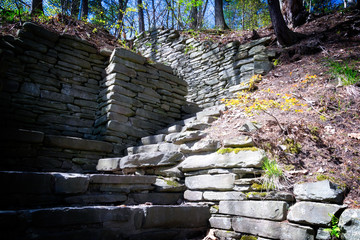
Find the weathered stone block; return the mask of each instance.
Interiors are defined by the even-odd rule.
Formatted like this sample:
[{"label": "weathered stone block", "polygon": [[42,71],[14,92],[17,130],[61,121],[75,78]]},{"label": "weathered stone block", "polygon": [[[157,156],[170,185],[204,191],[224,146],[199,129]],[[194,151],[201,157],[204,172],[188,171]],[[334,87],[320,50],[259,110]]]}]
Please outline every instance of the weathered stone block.
[{"label": "weathered stone block", "polygon": [[196,189],[203,190],[201,189],[216,190],[230,190],[234,187],[235,175],[236,174],[221,174],[217,175],[202,175],[186,177],[185,180],[185,185],[190,189]]},{"label": "weathered stone block", "polygon": [[146,62],[146,58],[141,56],[142,55],[137,54],[125,49],[121,48],[115,48],[110,58],[111,59],[115,56],[119,57],[123,59],[131,61],[136,63],[143,64]]},{"label": "weathered stone block", "polygon": [[156,152],[152,153],[142,153],[131,155],[126,156],[120,159],[120,167],[121,169],[128,168],[138,168],[151,167],[158,166],[173,165],[182,160],[183,156],[183,154],[178,152],[169,152],[165,153],[159,152]]},{"label": "weathered stone block", "polygon": [[113,145],[109,143],[93,140],[84,139],[80,138],[73,137],[61,136],[47,135],[44,140],[44,144],[48,146],[53,146],[68,149],[83,150],[99,152],[108,152],[106,153],[112,152],[113,148]]},{"label": "weathered stone block", "polygon": [[53,175],[55,180],[55,193],[60,194],[69,194],[82,193],[86,192],[89,184],[89,177],[85,175],[81,174],[69,173],[55,173],[51,175]]},{"label": "weathered stone block", "polygon": [[195,143],[187,143],[180,145],[180,152],[187,153],[209,152],[212,152],[218,150],[220,147],[220,142],[215,140],[210,140],[202,140]]},{"label": "weathered stone block", "polygon": [[245,136],[240,136],[236,138],[224,139],[223,144],[225,148],[232,147],[250,147],[254,146],[254,143],[251,137]]},{"label": "weathered stone block", "polygon": [[231,219],[232,218],[228,217],[213,216],[209,219],[210,225],[213,228],[229,230],[232,228],[231,225]]},{"label": "weathered stone block", "polygon": [[255,201],[220,201],[219,208],[219,212],[223,214],[237,215],[240,216],[257,218],[277,221],[281,221],[285,219],[287,211],[288,205],[286,202],[278,201],[261,201],[263,202]]},{"label": "weathered stone block", "polygon": [[184,199],[188,200],[189,201],[199,201],[203,200],[202,195],[203,197],[203,192],[201,191],[196,191],[186,190],[184,193]]},{"label": "weathered stone block", "polygon": [[237,153],[232,152],[230,153],[226,153],[222,154],[214,153],[203,156],[199,155],[191,156],[185,159],[183,163],[182,168],[184,172],[199,170],[203,169],[218,168],[232,168],[236,167],[247,168],[252,167],[261,168],[263,160],[266,156],[264,151],[260,150],[252,151],[244,150],[246,151],[241,151]]},{"label": "weathered stone block", "polygon": [[[90,183],[97,183],[118,184],[151,184],[155,183],[156,179],[156,176],[137,176],[133,175],[129,176],[123,175],[101,174],[91,174],[90,177]],[[121,159],[119,158],[113,158],[116,159]]]},{"label": "weathered stone block", "polygon": [[328,180],[310,183],[295,184],[294,189],[294,193],[296,197],[296,199],[300,200],[315,201],[320,201],[331,202],[341,204],[344,196],[344,192],[340,187],[333,183]]},{"label": "weathered stone block", "polygon": [[241,217],[237,217],[232,219],[232,228],[237,232],[245,233],[254,235],[273,239],[292,240],[314,240],[314,231],[312,228],[293,224],[289,224],[284,222],[278,222],[265,220],[261,220]]},{"label": "weathered stone block", "polygon": [[[210,217],[209,208],[205,206],[189,206],[183,205],[181,206],[153,206],[143,207],[147,214],[146,215],[142,226],[144,229],[157,228],[190,228],[205,227],[207,226],[209,217]],[[169,216],[173,216],[170,219]]]},{"label": "weathered stone block", "polygon": [[217,201],[240,200],[244,200],[245,198],[245,194],[241,192],[231,191],[223,191],[219,192],[211,191],[205,191],[203,194],[203,196],[204,200],[213,201]]},{"label": "weathered stone block", "polygon": [[360,209],[346,209],[341,215],[339,221],[339,226],[342,230],[341,235],[342,239],[349,240],[355,240],[360,239]]},{"label": "weathered stone block", "polygon": [[287,219],[292,222],[307,224],[319,226],[328,226],[331,222],[331,215],[335,215],[338,211],[346,207],[343,205],[329,204],[310,202],[299,202],[292,206],[289,210]]},{"label": "weathered stone block", "polygon": [[105,158],[103,159],[99,159],[98,164],[97,162],[96,170],[101,171],[116,171],[120,170],[119,165],[119,158]]}]

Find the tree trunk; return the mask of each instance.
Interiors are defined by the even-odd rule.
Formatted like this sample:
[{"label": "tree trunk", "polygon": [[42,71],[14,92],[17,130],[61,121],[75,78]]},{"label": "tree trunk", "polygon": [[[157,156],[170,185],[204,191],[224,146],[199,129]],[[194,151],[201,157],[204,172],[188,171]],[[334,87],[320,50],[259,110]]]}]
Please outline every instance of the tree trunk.
[{"label": "tree trunk", "polygon": [[31,10],[30,14],[32,15],[43,14],[43,1],[41,0],[32,0],[31,6]]},{"label": "tree trunk", "polygon": [[72,0],[71,9],[71,16],[77,19],[78,19],[79,15],[79,10],[80,0]]},{"label": "tree trunk", "polygon": [[292,45],[300,40],[301,35],[290,30],[287,26],[281,13],[280,7],[279,0],[268,0],[269,10],[272,23],[272,24],[274,28],[275,34],[280,45],[287,46],[288,46]]},{"label": "tree trunk", "polygon": [[307,15],[308,15],[305,9],[303,4],[303,0],[282,0],[282,13],[284,17],[284,19],[288,26],[296,27],[301,25],[305,23]]},{"label": "tree trunk", "polygon": [[119,39],[121,38],[121,36],[123,25],[123,20],[127,5],[128,0],[119,0],[119,8],[118,21],[117,21],[119,25],[119,28],[117,30],[117,35],[116,33],[117,39]]},{"label": "tree trunk", "polygon": [[87,20],[88,14],[88,9],[89,11],[88,4],[88,0],[82,0],[81,9],[81,19],[83,20]]},{"label": "tree trunk", "polygon": [[195,6],[192,6],[190,12],[190,28],[192,29],[196,29],[198,25],[198,8],[195,4]]},{"label": "tree trunk", "polygon": [[143,9],[143,5],[142,0],[137,0],[138,13],[139,29],[139,33],[145,32],[144,14]]},{"label": "tree trunk", "polygon": [[155,1],[154,0],[150,1],[152,2],[152,13],[153,17],[152,15],[153,20],[153,24],[152,28],[155,29],[156,29],[156,19],[155,15],[156,17],[155,8]]},{"label": "tree trunk", "polygon": [[229,29],[229,28],[226,23],[224,18],[223,9],[223,0],[215,0],[215,27],[220,29],[222,30]]}]

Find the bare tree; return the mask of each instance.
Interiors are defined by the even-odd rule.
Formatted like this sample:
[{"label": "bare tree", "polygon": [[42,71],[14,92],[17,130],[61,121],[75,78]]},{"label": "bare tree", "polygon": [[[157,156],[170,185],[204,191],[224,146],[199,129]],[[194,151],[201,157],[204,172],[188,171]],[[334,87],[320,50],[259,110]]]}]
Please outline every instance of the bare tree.
[{"label": "bare tree", "polygon": [[308,14],[304,7],[303,2],[303,0],[282,0],[282,11],[284,18],[284,19],[288,26],[296,27],[301,25],[305,23],[306,19],[306,18]]},{"label": "bare tree", "polygon": [[138,15],[139,27],[139,33],[144,32],[145,32],[145,25],[144,18],[143,5],[142,0],[137,0]]},{"label": "bare tree", "polygon": [[79,12],[80,0],[72,0],[71,7],[71,16],[77,19],[79,15]]},{"label": "bare tree", "polygon": [[198,12],[197,1],[195,1],[191,7],[190,14],[190,24],[189,24],[191,29],[197,29],[198,25]]},{"label": "bare tree", "polygon": [[275,34],[279,43],[280,44],[284,46],[289,46],[294,44],[300,40],[300,39],[303,35],[294,32],[290,30],[287,26],[281,13],[280,7],[279,0],[268,0],[268,3],[270,15],[273,27],[274,27]]},{"label": "bare tree", "polygon": [[223,30],[228,29],[230,29],[229,28],[226,23],[224,18],[223,9],[223,0],[215,0],[215,27],[216,27]]},{"label": "bare tree", "polygon": [[88,0],[82,0],[81,7],[81,19],[85,19],[83,20],[87,19],[89,9],[88,4]]},{"label": "bare tree", "polygon": [[43,1],[41,0],[32,0],[31,5],[31,10],[30,14],[33,15],[39,14],[43,13]]}]

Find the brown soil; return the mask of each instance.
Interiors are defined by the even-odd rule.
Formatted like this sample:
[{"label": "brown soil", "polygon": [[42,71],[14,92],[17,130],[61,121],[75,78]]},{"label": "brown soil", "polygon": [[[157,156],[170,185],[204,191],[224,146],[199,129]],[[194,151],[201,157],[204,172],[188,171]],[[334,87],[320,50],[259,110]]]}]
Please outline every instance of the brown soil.
[{"label": "brown soil", "polygon": [[[306,33],[308,37],[295,46],[283,49],[273,46],[274,50],[278,51],[280,63],[257,84],[258,89],[252,93],[253,97],[260,99],[276,99],[276,94],[287,94],[299,100],[301,104],[307,104],[303,112],[283,111],[274,109],[269,111],[276,119],[260,111],[249,120],[263,125],[256,133],[248,133],[239,131],[240,127],[250,118],[245,116],[241,108],[229,108],[213,125],[209,132],[209,138],[222,139],[246,134],[252,136],[257,145],[268,152],[269,157],[277,159],[285,171],[285,174],[291,183],[329,179],[342,187],[346,187],[347,192],[345,203],[354,208],[360,208],[360,85],[338,86],[338,80],[329,73],[328,59],[337,61],[350,60],[357,64],[355,65],[360,73],[360,12],[349,12],[345,14],[337,13],[320,17],[296,29],[297,32]],[[288,130],[285,134],[277,124],[276,120]],[[317,76],[306,81],[306,75]],[[268,88],[275,93],[269,98]]]}]

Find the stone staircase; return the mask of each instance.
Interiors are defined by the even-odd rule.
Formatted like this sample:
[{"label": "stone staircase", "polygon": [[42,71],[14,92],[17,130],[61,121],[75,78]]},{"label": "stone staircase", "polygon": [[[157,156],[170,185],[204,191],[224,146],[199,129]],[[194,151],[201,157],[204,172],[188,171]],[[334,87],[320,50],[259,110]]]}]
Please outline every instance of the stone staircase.
[{"label": "stone staircase", "polygon": [[[197,205],[183,204],[183,194],[186,189],[184,182],[184,174],[180,171],[179,166],[186,156],[194,151],[215,150],[219,147],[218,143],[208,144],[205,148],[194,144],[207,135],[202,131],[220,114],[221,108],[213,107],[185,120],[177,122],[165,129],[159,131],[157,135],[141,138],[141,145],[127,148],[127,156],[119,158],[103,158],[98,161],[97,167],[98,173],[76,173],[25,171],[0,171],[0,184],[2,188],[3,195],[0,200],[1,206],[0,216],[2,239],[156,239],[197,239],[205,236],[210,216],[209,207],[205,205]],[[76,142],[81,145],[81,139]]]}]

